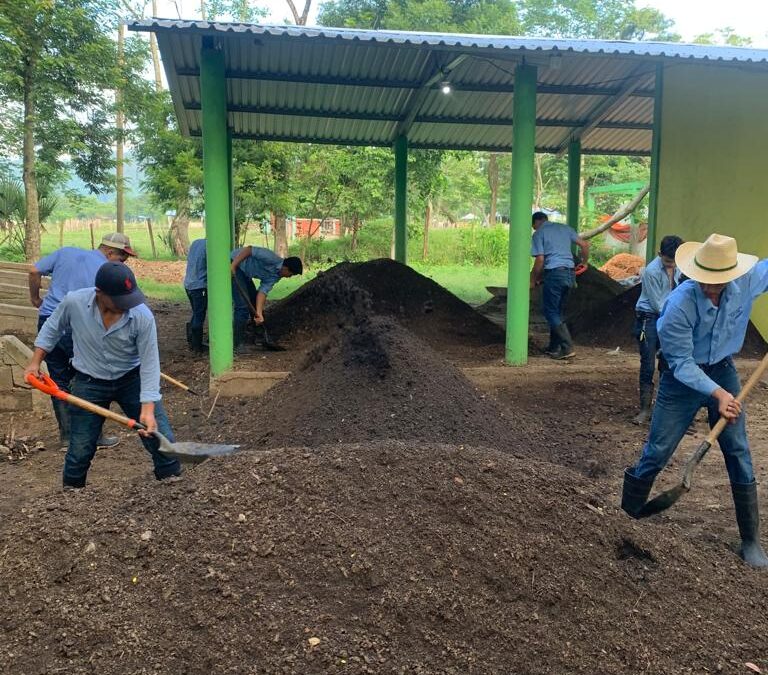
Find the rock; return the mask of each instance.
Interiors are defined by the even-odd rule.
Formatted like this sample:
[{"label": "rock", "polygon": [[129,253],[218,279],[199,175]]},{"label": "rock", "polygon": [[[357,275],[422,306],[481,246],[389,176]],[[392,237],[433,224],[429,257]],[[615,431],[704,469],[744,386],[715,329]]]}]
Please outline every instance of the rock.
[{"label": "rock", "polygon": [[151,530],[146,530],[140,535],[140,539],[143,541],[149,541],[153,538],[153,534]]}]

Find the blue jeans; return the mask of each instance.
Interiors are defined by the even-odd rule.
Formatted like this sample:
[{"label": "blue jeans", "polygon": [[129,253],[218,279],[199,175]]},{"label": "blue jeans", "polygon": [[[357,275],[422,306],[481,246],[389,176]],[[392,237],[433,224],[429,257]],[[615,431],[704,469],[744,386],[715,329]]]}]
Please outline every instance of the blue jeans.
[{"label": "blue jeans", "polygon": [[[73,356],[73,342],[71,332],[62,336],[52,351],[46,355],[45,360],[51,379],[63,390],[69,392],[70,390],[70,384],[76,372],[70,363]],[[38,320],[38,333],[48,317],[40,316]]]},{"label": "blue jeans", "polygon": [[190,325],[192,328],[199,329],[203,328],[207,312],[207,288],[201,289],[192,289],[194,290],[185,289],[192,309],[192,315]]},{"label": "blue jeans", "polygon": [[246,292],[251,304],[255,307],[256,304],[257,290],[252,278],[250,278],[243,272],[238,268],[232,283],[232,289],[234,305],[234,324],[243,324],[247,323],[251,315],[248,305],[241,295],[241,288]]},{"label": "blue jeans", "polygon": [[634,335],[637,340],[640,354],[640,368],[639,381],[641,389],[645,386],[652,387],[659,343],[656,324],[659,316],[653,313],[637,312],[634,327]]},{"label": "blue jeans", "polygon": [[544,271],[542,302],[542,313],[550,328],[556,328],[564,321],[565,307],[569,291],[575,286],[575,278],[574,269],[562,267]]},{"label": "blue jeans", "polygon": [[[714,426],[719,418],[718,406],[714,398],[703,395],[676,380],[671,371],[665,370],[661,376],[648,439],[638,463],[632,470],[634,477],[653,480],[668,462],[701,407],[707,407],[710,427]],[[744,411],[734,424],[728,424],[718,439],[724,457],[726,468],[731,482],[745,484],[754,482],[751,455],[746,433],[746,415]],[[731,394],[737,395],[741,388],[738,374],[731,358],[727,358],[719,363],[702,368],[712,380]]]},{"label": "blue jeans", "polygon": [[[64,464],[63,485],[74,487],[84,487],[88,470],[97,448],[97,441],[101,433],[105,418],[75,406],[70,406],[70,441]],[[140,415],[140,390],[141,386],[138,367],[115,380],[102,380],[77,372],[73,381],[72,391],[74,395],[106,408],[113,402],[117,402],[126,416],[138,420]],[[152,437],[148,438],[140,437],[142,443],[150,454],[154,464],[154,474],[158,480],[181,474],[181,468],[178,460],[169,458],[158,451],[159,441]],[[159,431],[171,441],[175,439],[161,402],[155,402],[155,414]]]}]

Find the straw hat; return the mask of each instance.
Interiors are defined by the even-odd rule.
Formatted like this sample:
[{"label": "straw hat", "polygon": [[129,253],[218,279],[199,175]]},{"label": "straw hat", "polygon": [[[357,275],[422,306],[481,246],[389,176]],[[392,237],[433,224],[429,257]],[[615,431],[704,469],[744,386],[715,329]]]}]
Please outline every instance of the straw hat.
[{"label": "straw hat", "polygon": [[737,249],[737,243],[734,238],[718,234],[711,234],[705,242],[687,242],[680,245],[675,254],[676,265],[684,275],[696,281],[707,284],[723,284],[739,278],[750,270],[758,262],[758,257],[753,255],[739,253]]}]

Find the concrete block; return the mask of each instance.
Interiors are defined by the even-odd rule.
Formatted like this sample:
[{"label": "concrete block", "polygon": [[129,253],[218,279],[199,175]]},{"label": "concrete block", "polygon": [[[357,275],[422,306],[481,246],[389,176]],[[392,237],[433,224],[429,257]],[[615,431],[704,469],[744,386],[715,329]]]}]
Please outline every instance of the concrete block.
[{"label": "concrete block", "polygon": [[15,336],[11,335],[2,335],[0,338],[0,344],[5,355],[9,356],[14,361],[16,365],[24,367],[28,364],[32,356],[32,350],[25,344]]},{"label": "concrete block", "polygon": [[[24,271],[11,270],[0,268],[0,283],[6,283],[28,288],[28,273]],[[43,289],[48,288],[50,281],[49,277],[41,277],[41,286]]]},{"label": "concrete block", "polygon": [[31,335],[36,335],[37,331],[38,311],[37,309],[27,304],[24,306],[11,303],[4,303],[0,302],[0,334],[8,332],[21,333]]},{"label": "concrete block", "polygon": [[12,372],[12,368],[9,366],[0,365],[0,392],[8,392],[13,390],[14,385],[14,381]]},{"label": "concrete block", "polygon": [[6,261],[0,261],[0,269],[7,270],[18,271],[28,273],[34,267],[29,263],[22,263]]},{"label": "concrete block", "polygon": [[28,390],[18,390],[13,392],[0,392],[0,411],[8,412],[15,411],[27,411],[33,409],[32,391]]},{"label": "concrete block", "polygon": [[12,379],[14,387],[18,388],[27,389],[31,389],[30,385],[27,384],[24,378],[24,372],[26,365],[25,366],[15,365],[11,366],[12,375]]},{"label": "concrete block", "polygon": [[47,416],[53,416],[53,411],[50,397],[37,390],[31,390],[32,400],[32,410],[36,413]]},{"label": "concrete block", "polygon": [[236,396],[259,396],[268,391],[271,387],[285,379],[290,373],[286,371],[232,371],[210,378],[210,395],[215,397],[218,391],[221,396],[231,397]]}]

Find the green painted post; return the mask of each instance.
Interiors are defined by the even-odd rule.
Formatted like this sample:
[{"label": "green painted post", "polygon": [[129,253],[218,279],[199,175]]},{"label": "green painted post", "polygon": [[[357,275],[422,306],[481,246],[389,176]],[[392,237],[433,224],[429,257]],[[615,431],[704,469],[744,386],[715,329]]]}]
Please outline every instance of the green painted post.
[{"label": "green painted post", "polygon": [[646,252],[646,261],[650,262],[656,257],[657,243],[657,221],[659,180],[659,165],[661,146],[662,120],[663,69],[663,64],[658,64],[656,68],[654,105],[650,176],[648,226]]},{"label": "green painted post", "polygon": [[230,264],[230,202],[227,130],[227,107],[224,57],[222,52],[204,43],[201,54],[200,84],[202,109],[204,189],[207,250],[209,338],[210,345],[209,352],[211,375],[217,375],[232,368],[233,362],[232,298]]},{"label": "green painted post", "polygon": [[569,142],[568,155],[568,184],[567,207],[567,222],[572,228],[578,232],[579,226],[579,215],[581,168],[581,143],[580,139],[574,138]]},{"label": "green painted post", "polygon": [[228,170],[227,174],[228,180],[228,184],[230,224],[230,249],[236,248],[235,216],[234,207],[233,169],[232,152],[232,129],[228,125],[227,130],[227,154]]},{"label": "green painted post", "polygon": [[537,71],[536,67],[524,64],[516,68],[514,81],[513,118],[513,144],[510,201],[509,253],[508,260],[508,284],[505,358],[510,365],[523,365],[527,363],[528,354],[530,255],[532,230],[531,223],[535,150],[536,114],[536,85]]},{"label": "green painted post", "polygon": [[395,247],[395,260],[406,265],[407,251],[407,169],[408,147],[407,137],[402,135],[397,137],[394,144],[395,164],[395,210],[394,225]]}]

